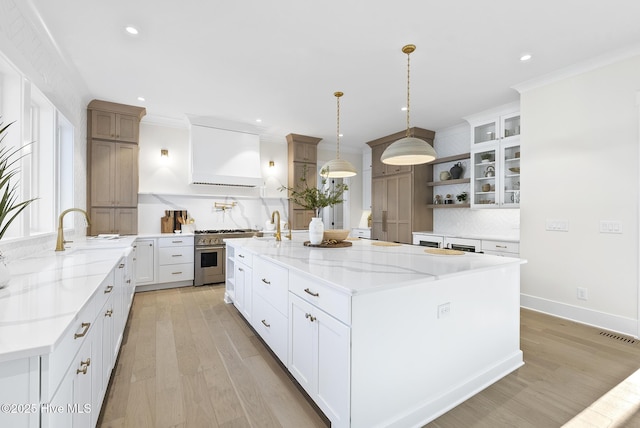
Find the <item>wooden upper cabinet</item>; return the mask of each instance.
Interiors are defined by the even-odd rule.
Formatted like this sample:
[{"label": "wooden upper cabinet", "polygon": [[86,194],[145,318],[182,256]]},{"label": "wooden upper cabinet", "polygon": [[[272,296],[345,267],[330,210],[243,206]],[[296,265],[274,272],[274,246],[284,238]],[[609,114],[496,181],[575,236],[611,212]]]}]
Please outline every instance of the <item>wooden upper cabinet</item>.
[{"label": "wooden upper cabinet", "polygon": [[139,139],[139,123],[141,119],[146,113],[145,108],[117,104],[98,100],[94,100],[89,105],[89,109],[91,132],[91,138],[96,139],[138,143]]},{"label": "wooden upper cabinet", "polygon": [[322,140],[319,138],[295,134],[290,134],[286,136],[289,149],[289,162],[300,162],[316,164],[317,162],[317,144]]}]

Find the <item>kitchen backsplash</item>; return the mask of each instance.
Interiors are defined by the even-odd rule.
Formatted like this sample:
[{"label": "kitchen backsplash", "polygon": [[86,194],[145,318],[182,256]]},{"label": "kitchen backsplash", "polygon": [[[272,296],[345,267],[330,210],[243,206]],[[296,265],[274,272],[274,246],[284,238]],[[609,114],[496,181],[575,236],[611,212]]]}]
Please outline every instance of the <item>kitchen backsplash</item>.
[{"label": "kitchen backsplash", "polygon": [[195,219],[194,228],[198,230],[217,229],[262,229],[274,210],[279,210],[282,222],[287,220],[287,199],[281,198],[213,197],[186,195],[182,196],[176,195],[140,194],[138,207],[139,213],[139,219],[146,219],[138,224],[138,234],[160,233],[161,218],[165,215],[165,210],[186,210],[191,218]]}]

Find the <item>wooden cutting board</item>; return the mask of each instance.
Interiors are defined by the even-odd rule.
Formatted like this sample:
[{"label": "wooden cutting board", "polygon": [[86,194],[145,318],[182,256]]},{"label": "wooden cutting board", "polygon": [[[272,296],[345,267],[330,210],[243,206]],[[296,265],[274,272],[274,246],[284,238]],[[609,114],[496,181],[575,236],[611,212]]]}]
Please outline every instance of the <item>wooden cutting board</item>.
[{"label": "wooden cutting board", "polygon": [[173,219],[170,215],[171,211],[165,211],[165,216],[161,218],[161,233],[173,233]]}]

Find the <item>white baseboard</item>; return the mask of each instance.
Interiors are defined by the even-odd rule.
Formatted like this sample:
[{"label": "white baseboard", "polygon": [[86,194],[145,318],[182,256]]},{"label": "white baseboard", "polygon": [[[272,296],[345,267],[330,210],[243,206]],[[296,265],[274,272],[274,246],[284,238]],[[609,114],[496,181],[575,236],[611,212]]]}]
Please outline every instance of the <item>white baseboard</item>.
[{"label": "white baseboard", "polygon": [[623,317],[563,303],[525,294],[521,294],[521,307],[529,309],[599,328],[628,335],[638,339],[638,321],[635,319]]}]

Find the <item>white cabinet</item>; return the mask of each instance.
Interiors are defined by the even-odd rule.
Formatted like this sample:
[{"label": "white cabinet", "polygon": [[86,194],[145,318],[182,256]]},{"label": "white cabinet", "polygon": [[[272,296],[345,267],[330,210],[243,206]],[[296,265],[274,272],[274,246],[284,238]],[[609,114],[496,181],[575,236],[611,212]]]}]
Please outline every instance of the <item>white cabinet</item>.
[{"label": "white cabinet", "polygon": [[520,201],[520,144],[514,141],[507,143],[499,143],[484,146],[480,149],[472,151],[471,155],[472,163],[472,181],[471,204],[472,208],[518,208]]},{"label": "white cabinet", "polygon": [[0,426],[5,427],[16,427],[35,428],[39,426],[40,414],[40,409],[37,403],[39,402],[39,384],[40,380],[39,373],[39,357],[33,357],[31,358],[24,358],[0,363],[0,403],[5,404],[10,404],[10,407],[5,411],[0,412]]},{"label": "white cabinet", "polygon": [[288,327],[288,305],[289,273],[287,269],[259,257],[253,257],[253,266],[252,292],[253,300],[253,314],[251,320],[251,324],[283,363],[287,365]]},{"label": "white cabinet", "polygon": [[164,237],[158,239],[159,251],[159,268],[158,283],[193,281],[194,277],[194,240],[193,236],[185,236],[183,237]]},{"label": "white cabinet", "polygon": [[501,141],[507,142],[519,139],[520,133],[520,118],[519,107],[517,103],[501,107],[492,112],[482,113],[464,118],[471,124],[471,141],[472,147],[476,145]]},{"label": "white cabinet", "polygon": [[444,235],[435,235],[431,234],[414,232],[413,235],[413,242],[412,240],[413,245],[417,245],[434,248],[444,248]]},{"label": "white cabinet", "polygon": [[353,228],[350,234],[351,237],[355,238],[359,238],[370,239],[371,237],[371,229],[369,228]]},{"label": "white cabinet", "polygon": [[289,303],[289,371],[311,397],[330,420],[333,427],[349,427],[350,391],[350,328],[315,306],[290,292]]},{"label": "white cabinet", "polygon": [[[236,307],[250,323],[252,319],[252,278],[251,255],[241,252],[237,253],[234,267],[235,293],[235,298],[233,302]],[[241,254],[244,258],[238,258]]]},{"label": "white cabinet", "polygon": [[156,239],[137,239],[135,244],[136,250],[136,285],[141,285],[150,284],[155,282],[155,251]]},{"label": "white cabinet", "polygon": [[482,251],[486,254],[519,258],[519,242],[508,241],[482,240]]},{"label": "white cabinet", "polygon": [[[92,336],[85,337],[82,345],[65,374],[53,398],[49,401],[43,400],[42,405],[47,407],[42,412],[42,427],[48,427],[82,428],[92,426],[92,376],[94,370],[99,370],[92,359]],[[99,407],[93,410],[99,414]]]},{"label": "white cabinet", "polygon": [[464,118],[469,122],[471,129],[471,208],[518,208],[520,201],[520,116],[518,104],[515,103],[487,112]]}]

